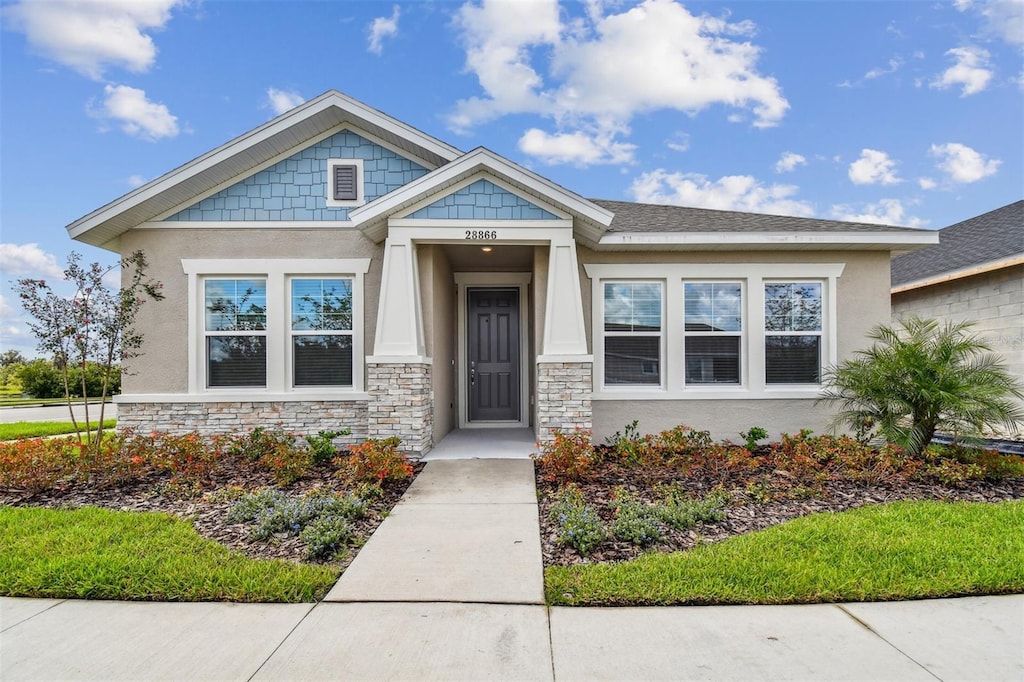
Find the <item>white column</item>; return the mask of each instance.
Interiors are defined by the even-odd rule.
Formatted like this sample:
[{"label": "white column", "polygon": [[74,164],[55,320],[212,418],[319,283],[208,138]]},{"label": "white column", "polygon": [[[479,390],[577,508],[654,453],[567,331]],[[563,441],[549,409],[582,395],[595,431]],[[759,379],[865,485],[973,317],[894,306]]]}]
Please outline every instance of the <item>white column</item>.
[{"label": "white column", "polygon": [[371,362],[421,362],[425,360],[421,303],[415,248],[411,239],[394,239],[389,237],[386,241],[373,356],[367,359]]},{"label": "white column", "polygon": [[591,361],[587,349],[575,239],[551,240],[548,268],[547,291],[542,355],[537,361]]}]

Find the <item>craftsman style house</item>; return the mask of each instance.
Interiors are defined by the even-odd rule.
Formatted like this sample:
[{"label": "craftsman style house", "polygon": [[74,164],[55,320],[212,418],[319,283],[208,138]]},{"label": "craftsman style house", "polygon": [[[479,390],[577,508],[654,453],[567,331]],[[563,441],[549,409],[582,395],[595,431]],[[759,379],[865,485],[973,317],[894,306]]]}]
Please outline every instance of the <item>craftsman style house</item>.
[{"label": "craftsman style house", "polygon": [[466,153],[339,93],[331,90],[85,216],[67,227],[72,238],[122,253],[145,250],[152,275],[165,284],[166,301],[144,307],[138,323],[145,336],[143,355],[133,361],[119,400],[119,425],[213,433],[275,423],[301,431],[350,427],[353,440],[398,435],[409,452],[421,455],[452,430],[525,426],[546,440],[554,429],[593,428],[599,440],[637,417],[647,432],[685,423],[728,438],[755,424],[773,432],[825,428],[830,414],[817,401],[821,370],[865,344],[865,331],[889,320],[890,254],[937,243],[935,232],[882,226],[586,199],[482,147]]}]

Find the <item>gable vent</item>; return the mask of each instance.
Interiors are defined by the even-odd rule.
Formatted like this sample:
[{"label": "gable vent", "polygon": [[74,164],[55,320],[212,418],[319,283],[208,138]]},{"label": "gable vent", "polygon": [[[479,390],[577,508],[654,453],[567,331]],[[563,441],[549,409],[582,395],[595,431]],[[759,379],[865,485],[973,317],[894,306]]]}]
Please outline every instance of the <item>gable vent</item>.
[{"label": "gable vent", "polygon": [[340,201],[354,201],[358,199],[357,186],[357,169],[356,165],[335,165],[333,168],[333,199]]}]

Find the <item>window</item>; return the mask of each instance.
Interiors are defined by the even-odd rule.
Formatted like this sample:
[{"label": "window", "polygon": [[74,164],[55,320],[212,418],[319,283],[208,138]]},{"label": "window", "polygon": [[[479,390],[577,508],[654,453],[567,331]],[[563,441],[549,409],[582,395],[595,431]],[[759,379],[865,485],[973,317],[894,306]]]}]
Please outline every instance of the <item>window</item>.
[{"label": "window", "polygon": [[206,382],[207,387],[261,387],[266,385],[267,353],[266,281],[262,279],[206,279],[204,297],[205,320],[204,329],[207,363]]},{"label": "window", "polygon": [[267,400],[334,399],[339,393],[360,396],[364,386],[363,313],[363,279],[370,265],[370,258],[308,259],[264,258],[256,259],[186,259],[182,261],[189,287],[189,393],[203,400],[221,399],[233,391],[249,400],[258,395]]},{"label": "window", "polygon": [[773,282],[764,284],[765,296],[765,380],[767,384],[807,384],[820,383],[822,327],[822,284],[818,282]]},{"label": "window", "polygon": [[365,203],[363,176],[363,159],[327,159],[326,188],[326,207],[356,207]]},{"label": "window", "polygon": [[684,284],[684,334],[685,380],[686,385],[709,384],[741,384],[742,302],[742,287],[740,283],[688,282]]},{"label": "window", "polygon": [[609,385],[661,385],[662,284],[652,282],[609,282],[604,284],[604,384]]},{"label": "window", "polygon": [[291,316],[292,380],[293,386],[352,386],[353,345],[352,340],[352,280],[348,278],[324,279],[302,279],[291,279]]}]

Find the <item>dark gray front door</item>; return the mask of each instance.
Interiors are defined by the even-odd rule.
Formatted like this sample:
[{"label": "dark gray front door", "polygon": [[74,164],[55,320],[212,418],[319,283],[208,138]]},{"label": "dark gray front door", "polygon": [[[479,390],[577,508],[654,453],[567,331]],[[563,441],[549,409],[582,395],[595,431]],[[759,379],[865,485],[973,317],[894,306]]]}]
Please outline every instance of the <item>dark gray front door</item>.
[{"label": "dark gray front door", "polygon": [[520,394],[519,292],[515,289],[477,288],[468,290],[468,341],[469,421],[516,421],[520,419]]}]

